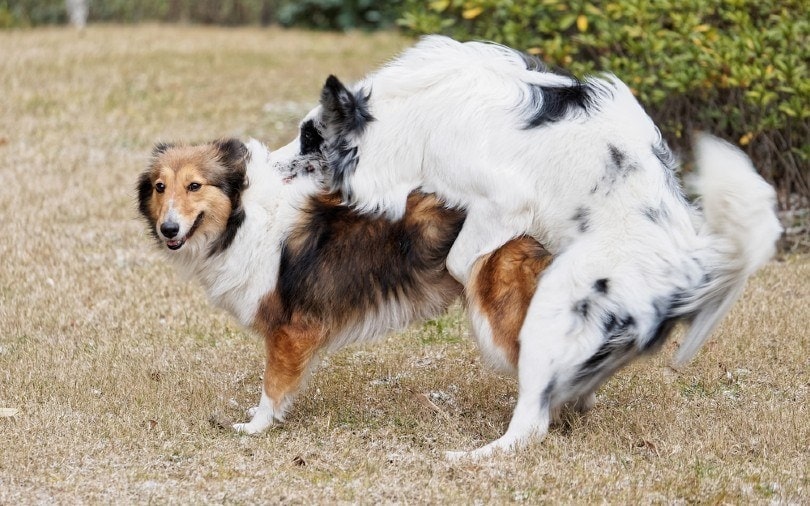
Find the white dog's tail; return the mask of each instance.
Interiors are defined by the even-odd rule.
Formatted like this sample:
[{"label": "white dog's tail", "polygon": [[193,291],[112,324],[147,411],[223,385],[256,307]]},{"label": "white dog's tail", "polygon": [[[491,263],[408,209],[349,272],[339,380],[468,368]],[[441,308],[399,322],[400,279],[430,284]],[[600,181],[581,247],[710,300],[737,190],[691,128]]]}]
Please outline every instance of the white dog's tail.
[{"label": "white dog's tail", "polygon": [[695,316],[675,359],[675,364],[680,365],[690,360],[743,291],[747,278],[771,258],[782,229],[775,211],[776,194],[773,188],[757,173],[748,157],[739,149],[724,141],[706,134],[698,134],[695,139],[697,173],[692,183],[701,197],[705,221],[701,233],[710,237],[711,242],[704,267],[709,277],[696,291],[681,309]]}]

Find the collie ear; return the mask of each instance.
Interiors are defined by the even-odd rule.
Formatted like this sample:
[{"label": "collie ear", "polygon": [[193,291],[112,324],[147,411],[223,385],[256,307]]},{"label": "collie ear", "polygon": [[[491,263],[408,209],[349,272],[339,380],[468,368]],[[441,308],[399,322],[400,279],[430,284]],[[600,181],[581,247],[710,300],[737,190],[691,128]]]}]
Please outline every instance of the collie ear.
[{"label": "collie ear", "polygon": [[152,157],[155,158],[159,157],[159,156],[176,145],[172,143],[168,143],[160,142],[154,145],[152,153]]},{"label": "collie ear", "polygon": [[216,141],[213,143],[217,153],[217,157],[222,164],[235,171],[245,172],[246,168],[246,164],[248,155],[248,150],[245,144],[237,139],[231,138]]},{"label": "collie ear", "polygon": [[364,95],[362,88],[354,93],[347,89],[336,76],[330,75],[327,79],[321,93],[320,103],[322,107],[322,119],[329,133],[340,135],[352,133],[362,133],[368,122],[374,121],[369,111],[368,104],[370,93]]},{"label": "collie ear", "polygon": [[214,141],[212,145],[216,152],[216,158],[225,170],[210,171],[208,183],[218,188],[222,192],[229,197],[231,204],[231,211],[227,221],[225,229],[210,245],[208,255],[210,256],[227,249],[234,239],[239,228],[245,219],[246,214],[241,202],[242,192],[248,187],[247,167],[250,157],[250,152],[245,144],[237,139],[231,138]]}]

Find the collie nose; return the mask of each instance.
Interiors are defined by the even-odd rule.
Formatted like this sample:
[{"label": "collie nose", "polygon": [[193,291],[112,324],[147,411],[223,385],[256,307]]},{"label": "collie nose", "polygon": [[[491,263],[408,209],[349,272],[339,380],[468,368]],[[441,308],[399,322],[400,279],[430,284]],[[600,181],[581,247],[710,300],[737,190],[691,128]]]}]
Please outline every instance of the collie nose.
[{"label": "collie nose", "polygon": [[167,238],[170,239],[175,237],[179,231],[180,227],[178,223],[169,221],[162,223],[160,229],[161,233]]}]

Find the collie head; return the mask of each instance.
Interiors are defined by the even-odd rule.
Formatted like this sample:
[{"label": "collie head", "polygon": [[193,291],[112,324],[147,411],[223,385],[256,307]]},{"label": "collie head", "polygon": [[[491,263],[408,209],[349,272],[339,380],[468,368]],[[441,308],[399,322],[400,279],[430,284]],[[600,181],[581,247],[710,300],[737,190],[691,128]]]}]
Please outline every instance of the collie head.
[{"label": "collie head", "polygon": [[139,211],[148,223],[151,233],[160,245],[173,255],[191,254],[211,256],[227,248],[233,240],[246,215],[241,202],[242,193],[247,187],[246,167],[250,157],[249,149],[239,140],[227,139],[196,145],[159,144],[154,148],[150,164],[139,178],[137,185]]}]

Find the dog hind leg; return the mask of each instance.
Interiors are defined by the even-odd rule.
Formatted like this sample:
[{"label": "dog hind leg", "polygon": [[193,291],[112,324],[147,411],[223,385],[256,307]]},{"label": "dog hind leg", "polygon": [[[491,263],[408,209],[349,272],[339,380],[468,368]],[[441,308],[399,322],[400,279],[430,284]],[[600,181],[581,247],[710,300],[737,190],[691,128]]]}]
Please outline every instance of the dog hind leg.
[{"label": "dog hind leg", "polygon": [[[485,458],[499,451],[506,452],[516,450],[528,444],[532,439],[539,440],[546,435],[552,415],[561,405],[571,401],[582,411],[589,409],[594,402],[593,391],[599,383],[590,379],[600,379],[601,369],[595,372],[598,376],[579,379],[574,375],[604,344],[605,335],[594,313],[597,308],[583,308],[576,295],[591,290],[593,282],[575,268],[582,265],[582,254],[588,256],[588,251],[571,249],[557,256],[541,276],[521,330],[518,366],[518,399],[512,418],[504,435],[491,443],[470,452],[455,452],[446,454],[449,459],[468,458]],[[610,359],[605,365],[613,364],[613,349],[609,348]],[[623,349],[617,348],[615,352],[622,356]]]}]

